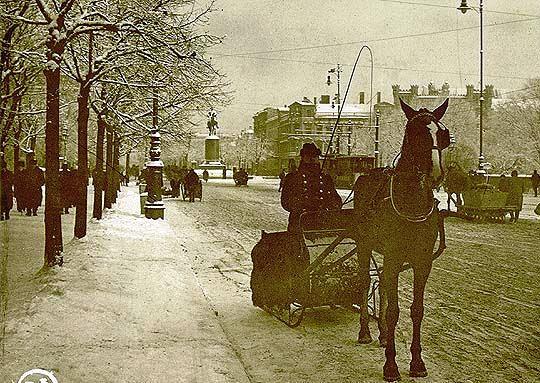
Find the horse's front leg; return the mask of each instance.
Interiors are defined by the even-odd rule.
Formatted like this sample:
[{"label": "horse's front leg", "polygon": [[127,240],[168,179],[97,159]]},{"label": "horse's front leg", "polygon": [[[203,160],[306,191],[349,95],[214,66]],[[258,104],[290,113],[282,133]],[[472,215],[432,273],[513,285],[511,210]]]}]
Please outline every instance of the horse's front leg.
[{"label": "horse's front leg", "polygon": [[371,285],[370,270],[371,248],[361,244],[357,248],[357,253],[359,277],[359,284],[360,282],[359,290],[361,295],[360,318],[360,328],[358,336],[358,343],[363,344],[371,343],[373,340],[370,333],[369,327],[368,298],[369,290]]},{"label": "horse's front leg", "polygon": [[410,371],[409,375],[412,377],[424,377],[428,375],[427,370],[421,356],[421,342],[420,338],[421,330],[421,324],[424,312],[424,296],[425,288],[431,269],[431,263],[413,268],[414,272],[413,302],[411,306],[411,311],[410,313],[413,325],[413,335],[410,349],[411,353]]},{"label": "horse's front leg", "polygon": [[395,381],[400,379],[399,369],[395,360],[396,353],[395,344],[395,330],[399,316],[398,293],[398,285],[399,267],[396,265],[389,265],[386,261],[383,267],[383,281],[384,291],[387,297],[388,306],[386,313],[387,330],[385,355],[386,359],[383,369],[383,373],[385,381]]},{"label": "horse's front leg", "polygon": [[378,288],[379,300],[379,315],[378,319],[379,339],[379,343],[380,347],[386,347],[387,343],[387,338],[388,328],[386,319],[386,315],[388,306],[388,301],[383,282],[384,280],[384,272],[381,272]]}]

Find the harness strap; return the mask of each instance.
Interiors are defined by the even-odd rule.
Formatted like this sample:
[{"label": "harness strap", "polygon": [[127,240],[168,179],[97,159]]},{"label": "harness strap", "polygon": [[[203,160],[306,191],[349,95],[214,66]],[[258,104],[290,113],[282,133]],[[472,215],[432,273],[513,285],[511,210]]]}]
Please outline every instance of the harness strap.
[{"label": "harness strap", "polygon": [[433,214],[436,204],[434,199],[430,209],[426,214],[422,214],[417,216],[411,216],[400,212],[395,203],[394,198],[393,187],[394,173],[390,177],[390,185],[389,189],[390,196],[385,198],[384,200],[390,199],[391,203],[393,209],[399,217],[403,218],[410,222],[416,222],[414,223],[424,222]]}]

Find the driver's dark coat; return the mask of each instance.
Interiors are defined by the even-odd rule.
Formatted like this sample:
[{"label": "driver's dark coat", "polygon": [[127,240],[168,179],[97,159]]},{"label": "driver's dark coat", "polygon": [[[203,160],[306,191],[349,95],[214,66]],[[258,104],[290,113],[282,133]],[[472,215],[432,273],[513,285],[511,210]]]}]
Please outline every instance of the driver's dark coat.
[{"label": "driver's dark coat", "polygon": [[290,173],[285,176],[281,197],[281,206],[290,213],[289,218],[288,231],[299,231],[299,220],[301,213],[308,211],[312,211],[336,209],[340,209],[342,201],[335,188],[333,180],[328,174],[324,174],[319,171],[311,171],[300,165],[299,169]]}]

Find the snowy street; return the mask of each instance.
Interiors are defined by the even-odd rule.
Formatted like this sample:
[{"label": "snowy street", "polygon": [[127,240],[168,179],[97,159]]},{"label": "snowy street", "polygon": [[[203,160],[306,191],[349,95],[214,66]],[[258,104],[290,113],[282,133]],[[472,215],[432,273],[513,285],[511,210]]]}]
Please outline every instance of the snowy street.
[{"label": "snowy street", "polygon": [[[250,251],[260,237],[260,229],[272,232],[286,229],[287,213],[280,207],[276,181],[256,179],[247,187],[238,188],[225,181],[211,181],[205,186],[203,201],[191,203],[169,200],[167,204],[167,219],[180,237],[189,236],[191,240],[185,244],[188,256],[208,296],[217,310],[222,324],[252,382],[382,382],[381,373],[385,353],[376,342],[366,346],[356,344],[358,315],[347,310],[324,308],[309,311],[298,329],[290,329],[263,311],[252,306],[249,279],[251,268]],[[539,222],[532,212],[532,197],[526,196],[523,214],[527,219],[514,224],[470,223],[456,219],[446,220],[448,248],[436,262],[428,283],[423,331],[423,353],[430,374],[426,382],[532,382],[538,375],[540,337],[538,322],[540,315],[539,261],[538,256],[540,239]],[[412,296],[411,280],[412,272],[403,272],[400,281],[400,320],[397,331],[398,362],[403,370],[402,381],[414,381],[406,376],[410,356],[409,351],[412,329],[408,312]],[[377,335],[376,322],[371,322],[371,333]],[[341,191],[343,199],[349,191]]]},{"label": "snowy street", "polygon": [[[61,382],[381,382],[384,353],[376,341],[368,345],[357,345],[358,315],[345,309],[318,308],[308,311],[301,325],[292,330],[252,304],[249,283],[251,264],[250,252],[263,231],[285,231],[288,214],[280,206],[276,180],[253,179],[247,187],[235,187],[231,180],[211,180],[203,186],[203,200],[192,203],[178,199],[165,199],[165,221],[149,221],[139,214],[139,199],[137,186],[123,187],[118,202],[101,222],[91,221],[87,239],[71,240],[73,214],[64,217],[65,265],[46,275],[35,275],[42,261],[42,243],[20,250],[33,238],[27,218],[14,214],[9,227],[4,221],[0,229],[12,239],[2,248],[3,272],[10,275],[9,284],[2,286],[2,295],[9,298],[3,312],[1,383],[16,381],[24,371],[39,367],[52,370]],[[540,315],[539,221],[530,211],[534,198],[529,195],[525,201],[524,219],[515,224],[472,223],[454,219],[447,219],[447,251],[436,261],[427,286],[425,315],[423,325],[423,355],[430,375],[416,382],[534,382],[538,376],[540,337],[538,322]],[[400,278],[400,320],[396,331],[398,360],[404,382],[414,381],[407,376],[411,330],[409,308],[411,301],[411,271],[406,271]],[[36,232],[42,233],[42,216],[30,218]],[[376,323],[370,322],[373,337],[377,336]]]}]

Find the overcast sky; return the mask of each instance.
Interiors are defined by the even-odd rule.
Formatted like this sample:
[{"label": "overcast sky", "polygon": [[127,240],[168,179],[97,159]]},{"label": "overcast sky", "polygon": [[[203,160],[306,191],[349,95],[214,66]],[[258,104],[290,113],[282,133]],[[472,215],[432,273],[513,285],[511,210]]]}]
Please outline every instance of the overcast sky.
[{"label": "overcast sky", "polygon": [[[406,0],[402,1],[378,0],[216,0],[217,11],[210,20],[210,32],[220,36],[226,36],[224,43],[211,51],[213,63],[227,75],[234,92],[234,102],[219,113],[218,119],[223,133],[234,133],[251,126],[253,114],[267,106],[284,105],[303,98],[336,93],[336,85],[326,86],[327,71],[338,63],[342,64],[341,87],[342,98],[360,47],[365,44],[372,48],[374,59],[374,92],[382,91],[383,100],[391,101],[391,84],[399,84],[408,90],[410,84],[426,85],[431,81],[439,87],[446,81],[453,88],[464,88],[466,84],[479,85],[479,14],[473,11],[463,14],[456,9],[461,0]],[[484,0],[484,83],[507,91],[523,88],[528,78],[540,77],[540,0]],[[346,102],[355,102],[359,91],[369,92],[369,53],[364,49]],[[469,5],[477,7],[480,0],[469,0]]]}]

